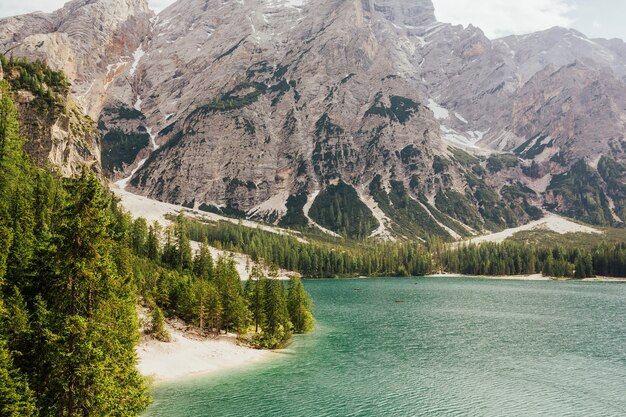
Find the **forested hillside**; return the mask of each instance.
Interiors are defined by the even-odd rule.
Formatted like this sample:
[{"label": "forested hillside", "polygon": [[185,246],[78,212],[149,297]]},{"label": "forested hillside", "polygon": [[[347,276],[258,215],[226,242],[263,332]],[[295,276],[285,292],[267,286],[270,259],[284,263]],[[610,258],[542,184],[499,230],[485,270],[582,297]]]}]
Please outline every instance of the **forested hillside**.
[{"label": "forested hillside", "polygon": [[[192,252],[182,215],[162,236],[159,225],[148,226],[144,219],[131,220],[94,173],[84,169],[80,176],[67,178],[35,165],[25,150],[25,141],[20,134],[19,114],[13,99],[17,93],[8,81],[0,79],[0,416],[134,416],[143,411],[150,401],[147,383],[136,369],[135,346],[139,341],[137,305],[140,301],[153,311],[152,329],[156,337],[164,339],[162,308],[167,314],[187,320],[206,332],[235,331],[260,346],[273,348],[284,344],[292,334],[310,330],[313,322],[310,300],[298,279],[294,277],[288,288],[256,271],[245,291],[231,259],[219,259],[215,266],[205,243],[195,257]],[[45,103],[55,103],[57,92],[40,83]],[[50,73],[62,80],[62,73]]]},{"label": "forested hillside", "polygon": [[24,142],[19,135],[18,114],[12,99],[12,91],[6,81],[0,81],[0,269],[1,298],[0,375],[0,407],[3,415],[18,416],[41,415],[137,415],[149,402],[145,381],[135,368],[136,360],[134,346],[138,340],[135,291],[131,273],[127,267],[128,255],[124,231],[119,229],[121,214],[95,176],[86,172],[79,178],[64,180],[45,170],[35,167],[23,150]]},{"label": "forested hillside", "polygon": [[207,238],[211,245],[250,255],[253,260],[264,260],[285,269],[296,271],[309,278],[325,277],[392,276],[418,276],[438,272],[444,272],[474,275],[526,275],[539,273],[552,277],[583,278],[595,276],[626,277],[626,238],[620,229],[613,232],[622,238],[612,239],[596,238],[596,243],[584,245],[580,244],[565,245],[552,239],[536,244],[517,242],[450,245],[437,238],[432,238],[426,242],[380,242],[331,238],[318,234],[305,234],[306,243],[287,235],[280,235],[227,222],[208,222],[190,221],[188,233],[192,240]]}]

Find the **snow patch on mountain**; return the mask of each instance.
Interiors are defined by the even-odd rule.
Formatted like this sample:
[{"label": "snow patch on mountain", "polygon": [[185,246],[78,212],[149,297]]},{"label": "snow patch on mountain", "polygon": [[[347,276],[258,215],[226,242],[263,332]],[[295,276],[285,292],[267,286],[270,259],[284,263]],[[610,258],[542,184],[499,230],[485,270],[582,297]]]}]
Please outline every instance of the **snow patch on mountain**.
[{"label": "snow patch on mountain", "polygon": [[449,119],[450,113],[447,109],[441,106],[436,102],[432,99],[429,99],[428,103],[428,107],[432,110],[436,118],[441,121],[441,120],[445,120]]},{"label": "snow patch on mountain", "polygon": [[141,59],[145,54],[145,52],[142,47],[142,45],[140,45],[135,51],[133,55],[134,60],[131,66],[129,73],[132,77],[134,75]]}]

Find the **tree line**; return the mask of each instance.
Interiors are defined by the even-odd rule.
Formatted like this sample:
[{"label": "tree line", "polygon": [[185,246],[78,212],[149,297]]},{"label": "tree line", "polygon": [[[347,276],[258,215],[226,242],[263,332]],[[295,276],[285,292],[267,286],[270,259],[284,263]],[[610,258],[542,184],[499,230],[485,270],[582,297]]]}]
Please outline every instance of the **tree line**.
[{"label": "tree line", "polygon": [[568,248],[558,245],[551,247],[538,247],[531,245],[505,242],[500,244],[494,243],[488,243],[464,245],[458,248],[439,250],[436,255],[440,267],[447,272],[474,275],[526,275],[539,273],[551,277],[584,278],[597,276],[620,277],[626,277],[626,243],[619,243],[613,244],[603,243],[590,250],[575,248]]},{"label": "tree line", "polygon": [[[268,277],[260,265],[253,266],[244,290],[233,257],[222,256],[214,263],[206,236],[201,236],[198,250],[193,254],[189,232],[189,220],[181,213],[164,229],[157,223],[148,225],[145,219],[139,218],[128,224],[131,246],[137,258],[136,271],[139,294],[168,316],[175,316],[195,325],[202,331],[218,335],[222,332],[234,332],[244,337],[253,324],[255,335],[250,339],[252,343],[261,347],[276,348],[284,344],[293,333],[303,333],[312,329],[313,323],[311,300],[297,276],[292,277],[287,287],[279,278],[276,266],[270,267],[270,273]],[[152,327],[161,328],[158,317]]]},{"label": "tree line", "polygon": [[310,330],[313,323],[310,300],[298,278],[293,278],[287,288],[282,281],[264,278],[260,271],[246,293],[233,260],[223,257],[213,264],[206,240],[195,254],[192,250],[182,215],[172,226],[162,229],[158,224],[150,225],[143,219],[132,220],[94,174],[85,171],[77,178],[66,179],[49,170],[36,167],[25,152],[11,86],[6,80],[0,80],[0,416],[138,416],[150,402],[147,383],[137,370],[135,346],[139,341],[139,326],[136,308],[139,298],[152,308],[152,330],[157,338],[168,339],[163,317],[170,315],[192,322],[208,332],[234,331],[242,334],[259,324],[252,341],[260,346],[275,347],[285,342],[291,334]]},{"label": "tree line", "polygon": [[203,236],[214,246],[237,252],[248,254],[253,260],[263,260],[288,270],[296,271],[309,278],[325,277],[376,276],[418,276],[442,271],[470,275],[527,275],[539,273],[553,277],[584,278],[596,276],[626,277],[626,243],[602,243],[590,250],[579,248],[567,248],[560,245],[538,247],[534,245],[509,242],[499,243],[465,244],[450,246],[435,238],[425,242],[375,242],[343,240],[330,243],[314,238],[304,241],[297,239],[294,235],[274,233],[224,221],[210,222],[190,220],[188,236],[195,241]]},{"label": "tree line", "polygon": [[344,240],[347,244],[336,242],[327,243],[312,239],[308,241],[299,240],[294,235],[272,233],[256,228],[250,228],[224,221],[206,222],[190,220],[189,235],[192,240],[200,240],[204,235],[212,245],[226,250],[248,254],[255,261],[264,261],[285,269],[298,272],[305,277],[321,278],[359,276],[396,276],[423,275],[432,272],[432,256],[421,242],[382,242],[378,243]]}]

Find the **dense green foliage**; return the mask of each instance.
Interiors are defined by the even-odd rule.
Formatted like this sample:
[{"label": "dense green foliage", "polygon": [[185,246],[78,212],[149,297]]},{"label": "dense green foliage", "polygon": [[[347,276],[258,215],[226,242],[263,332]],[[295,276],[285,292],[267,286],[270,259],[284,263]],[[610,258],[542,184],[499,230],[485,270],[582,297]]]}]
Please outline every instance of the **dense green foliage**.
[{"label": "dense green foliage", "polygon": [[[245,293],[247,304],[252,314],[252,320],[255,326],[255,333],[261,328],[263,332],[254,336],[253,341],[256,345],[268,348],[276,348],[284,345],[292,333],[304,333],[313,329],[313,322],[309,297],[302,287],[299,278],[293,277],[290,282],[288,292],[282,282],[277,279],[276,269],[272,270],[269,280],[259,268],[255,267],[252,272],[250,279],[246,284]],[[293,295],[302,291],[300,299]],[[304,326],[302,320],[306,321]]]},{"label": "dense green foliage", "polygon": [[519,159],[515,155],[507,154],[501,154],[492,156],[487,159],[487,167],[491,173],[497,173],[505,169],[508,169],[516,167],[519,165]]},{"label": "dense green foliage", "polygon": [[124,230],[119,228],[121,214],[95,176],[84,173],[80,178],[64,180],[34,166],[22,149],[23,142],[18,133],[17,113],[11,98],[12,92],[7,81],[1,81],[0,89],[0,275],[0,376],[3,380],[0,404],[4,415],[124,416],[136,415],[144,409],[149,400],[144,381],[135,368],[136,359],[134,346],[138,339],[133,280],[127,265],[128,244]]},{"label": "dense green foliage", "polygon": [[254,261],[261,260],[288,270],[299,272],[306,277],[386,276],[422,275],[431,272],[431,257],[422,244],[413,242],[400,243],[386,242],[378,244],[371,242],[354,241],[338,239],[327,242],[317,237],[309,242],[303,242],[290,235],[282,235],[233,224],[228,222],[203,223],[191,220],[189,233],[192,240],[201,240],[205,235],[213,246],[236,252],[247,253]]},{"label": "dense green foliage", "polygon": [[377,228],[379,224],[369,209],[360,199],[356,191],[352,186],[348,185],[340,181],[337,185],[331,185],[322,191],[315,200],[309,212],[310,217],[322,226],[343,236],[356,239],[365,239]]},{"label": "dense green foliage", "polygon": [[377,116],[387,118],[393,121],[405,124],[419,109],[420,105],[409,98],[393,95],[389,97],[389,106],[382,101],[383,96],[381,91],[375,97],[374,102],[370,108],[364,114],[365,117]]},{"label": "dense green foliage", "polygon": [[453,190],[448,190],[447,192],[439,191],[435,198],[435,204],[437,209],[451,217],[459,220],[465,224],[470,226],[477,230],[482,230],[482,224],[480,214],[477,209],[473,206],[465,195]]},{"label": "dense green foliage", "polygon": [[298,229],[301,228],[306,228],[308,225],[308,220],[304,214],[304,207],[307,201],[307,197],[306,193],[299,193],[298,195],[290,195],[286,203],[287,211],[285,215],[281,219],[278,226]]},{"label": "dense green foliage", "polygon": [[466,179],[474,200],[484,221],[485,229],[496,231],[501,230],[506,227],[513,227],[517,226],[517,218],[514,213],[505,203],[496,192],[485,183],[485,181],[471,174],[466,174]]},{"label": "dense green foliage", "polygon": [[626,164],[620,163],[608,157],[602,157],[599,162],[598,167],[598,172],[607,185],[607,192],[613,201],[615,206],[615,212],[621,219],[626,220]]},{"label": "dense green foliage", "polygon": [[[24,151],[10,85],[0,80],[0,416],[134,416],[143,411],[149,401],[146,383],[136,368],[135,345],[139,340],[136,306],[138,297],[152,310],[147,330],[156,338],[165,341],[169,339],[165,321],[166,315],[179,317],[209,332],[234,331],[244,336],[248,331],[252,317],[239,275],[231,258],[220,258],[214,266],[206,238],[194,256],[191,248],[186,217],[179,215],[171,226],[164,229],[157,223],[150,225],[142,218],[134,220],[122,210],[96,177],[85,170],[79,178],[63,179],[34,165]],[[311,311],[306,293],[294,290],[288,293],[281,281],[270,280],[263,306],[266,316],[275,318],[261,322],[260,346],[276,347],[286,342],[292,333],[310,330]],[[298,294],[303,306],[289,310],[287,302],[290,293]],[[278,306],[280,311],[269,312],[270,306]],[[292,326],[291,310],[297,327]]]},{"label": "dense green foliage", "polygon": [[[154,312],[162,310],[169,316],[175,316],[195,325],[202,332],[217,334],[221,332],[234,332],[243,337],[247,336],[250,326],[254,325],[256,335],[250,340],[259,346],[273,348],[283,345],[294,332],[298,333],[309,331],[310,327],[293,327],[290,314],[278,325],[266,326],[267,307],[280,302],[281,298],[287,299],[287,291],[275,275],[269,279],[272,285],[281,285],[271,293],[266,293],[264,285],[259,294],[265,294],[254,304],[250,300],[251,281],[266,281],[263,273],[257,265],[254,269],[244,291],[234,260],[228,257],[221,257],[214,263],[205,233],[193,222],[180,214],[173,219],[173,224],[163,230],[157,223],[146,228],[144,219],[136,219],[127,228],[131,230],[130,237],[136,257],[134,265],[139,292],[143,299],[154,306],[152,321],[155,335],[161,334],[159,313]],[[306,312],[294,310],[294,314],[311,316],[310,303],[306,302],[306,292],[302,297]],[[201,241],[199,249],[193,257],[190,238]]]},{"label": "dense green foliage", "polygon": [[491,243],[484,243],[480,245],[467,245],[454,250],[445,250],[439,254],[438,258],[442,268],[447,272],[475,275],[522,275],[540,273],[546,276],[584,278],[596,276],[626,277],[626,243],[610,244],[601,244],[589,250],[585,249],[567,248],[562,246],[546,247],[538,247],[533,245],[512,243],[495,244]]},{"label": "dense green foliage", "polygon": [[[540,273],[550,276],[580,278],[596,276],[626,277],[626,241],[614,240],[581,248],[574,243],[568,246],[547,243],[531,244],[508,242],[502,244],[486,243],[479,245],[463,245],[457,248],[446,245],[440,240],[433,238],[425,244],[415,243],[366,242],[341,239],[327,241],[316,235],[304,235],[310,240],[305,243],[289,235],[280,235],[227,222],[205,223],[191,220],[189,232],[192,241],[206,236],[213,246],[247,254],[254,260],[262,260],[289,270],[297,271],[307,277],[390,276],[424,275],[439,270],[447,272],[474,275],[522,275]],[[292,324],[296,325],[292,314]]]},{"label": "dense green foliage", "polygon": [[510,185],[505,185],[501,190],[502,199],[508,204],[509,209],[513,211],[518,219],[522,219],[526,217],[531,220],[537,220],[542,218],[543,214],[542,210],[530,203],[531,197],[536,197],[536,193],[529,188],[518,182]]},{"label": "dense green foliage", "polygon": [[415,240],[422,237],[429,241],[433,236],[446,240],[451,240],[450,234],[439,223],[443,224],[463,236],[467,232],[462,226],[443,215],[437,210],[431,207],[426,199],[422,198],[419,201],[410,196],[402,182],[392,180],[388,192],[382,188],[380,176],[376,176],[370,184],[370,192],[380,209],[394,222],[391,226],[397,235],[404,236],[409,240]]},{"label": "dense green foliage", "polygon": [[24,90],[31,92],[34,96],[34,106],[40,110],[45,111],[62,111],[65,107],[64,97],[69,93],[70,84],[62,71],[54,71],[42,61],[30,61],[24,58],[8,58],[0,53],[0,63],[5,73],[5,77],[8,81],[13,91]]},{"label": "dense green foliage", "polygon": [[[600,181],[599,175],[588,166],[585,161],[581,160],[571,167],[570,171],[554,177],[547,190],[550,193],[556,198],[567,202],[567,207],[562,214],[569,216],[594,225],[610,225],[614,224],[608,201],[601,187],[599,187]],[[552,209],[557,209],[555,205]]]},{"label": "dense green foliage", "polygon": [[121,169],[126,165],[129,165],[134,162],[139,152],[149,145],[150,137],[148,133],[128,133],[118,129],[113,129],[105,134],[102,141],[102,164],[104,169],[111,173]]},{"label": "dense green foliage", "polygon": [[257,101],[262,94],[267,90],[267,86],[264,84],[256,82],[246,82],[238,85],[230,91],[208,103],[198,108],[196,112],[203,114],[217,112],[225,112],[245,107]]}]

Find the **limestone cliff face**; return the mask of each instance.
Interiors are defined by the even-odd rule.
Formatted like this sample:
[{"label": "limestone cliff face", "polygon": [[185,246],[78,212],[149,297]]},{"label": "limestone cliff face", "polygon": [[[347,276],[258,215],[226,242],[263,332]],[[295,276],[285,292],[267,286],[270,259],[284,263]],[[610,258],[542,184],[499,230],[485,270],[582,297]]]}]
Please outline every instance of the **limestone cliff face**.
[{"label": "limestone cliff face", "polygon": [[100,157],[100,134],[94,121],[83,114],[79,106],[71,100],[67,102],[65,112],[43,112],[31,105],[29,93],[18,92],[17,103],[20,114],[21,132],[27,140],[26,149],[39,166],[50,166],[59,171],[62,176],[69,177],[79,175],[84,167],[98,173],[102,173]]},{"label": "limestone cliff face", "polygon": [[[482,218],[475,226],[515,224],[529,219],[526,210],[511,216],[521,202],[501,201],[502,211],[486,213],[482,184],[499,194],[508,186],[538,191],[523,198],[530,204],[541,205],[545,186],[537,185],[537,172],[554,176],[570,168],[580,158],[592,160],[612,148],[619,149],[623,128],[619,107],[624,63],[618,43],[589,40],[577,31],[556,28],[526,36],[489,40],[479,28],[437,23],[431,1],[253,1],[225,4],[209,1],[180,0],[159,15],[144,55],[132,77],[133,88],[123,104],[141,110],[161,147],[130,182],[136,192],[175,203],[233,208],[236,213],[260,216],[267,209],[275,220],[288,211],[288,197],[303,194],[312,200],[317,192],[339,181],[354,185],[364,200],[372,197],[371,180],[380,175],[383,188],[390,191],[392,183],[401,182],[410,197],[426,206],[425,218],[440,211],[459,219],[444,197],[449,191],[462,195]],[[492,176],[473,178],[488,163],[479,161],[480,168],[461,164],[456,147],[480,156],[490,152],[512,152],[539,135],[559,137],[543,155],[525,152],[515,165]],[[612,145],[593,128],[589,114],[602,115],[603,123],[610,124]],[[584,62],[587,70],[577,76],[555,76],[560,68],[566,74],[573,62]],[[594,81],[604,85],[606,100],[593,100]],[[562,147],[565,165],[548,162]],[[620,161],[621,152],[611,153]],[[593,143],[591,154],[584,150]],[[567,104],[574,97],[576,105]]]},{"label": "limestone cliff face", "polygon": [[145,0],[74,0],[69,2],[62,8],[52,13],[37,13],[0,19],[0,51],[33,59],[44,59],[54,70],[63,70],[72,83],[74,97],[85,113],[94,119],[98,118],[107,94],[109,84],[125,68],[131,66],[134,60],[134,53],[150,30],[150,19],[153,15]]},{"label": "limestone cliff face", "polygon": [[[104,137],[105,170],[113,179],[126,175],[149,155],[130,183],[132,191],[165,201],[288,225],[323,225],[336,231],[357,229],[375,236],[456,237],[478,230],[517,225],[540,215],[541,205],[579,217],[617,224],[623,221],[621,180],[613,181],[609,172],[620,172],[625,162],[626,46],[619,40],[588,39],[578,31],[556,28],[533,34],[490,40],[476,26],[463,27],[437,22],[431,0],[247,0],[241,3],[212,0],[179,0],[154,18],[143,0],[75,0],[51,15],[35,14],[0,21],[0,45],[19,54],[42,57],[66,71],[74,82],[74,97],[98,122]],[[570,208],[580,205],[564,178],[570,171],[585,174],[584,165],[590,168],[593,185],[601,194],[585,197],[596,201],[606,215],[586,218]],[[352,213],[372,213],[361,218],[349,219],[335,214],[350,209]],[[326,213],[316,201],[338,206]]]},{"label": "limestone cliff face", "polygon": [[73,0],[52,14],[38,13],[0,19],[0,51],[9,56],[26,57],[32,60],[41,59],[54,69],[64,71],[72,85],[71,95],[61,99],[66,102],[64,112],[42,112],[29,104],[33,97],[23,91],[18,98],[22,118],[23,132],[29,140],[28,149],[39,164],[51,163],[65,175],[70,176],[79,172],[85,165],[101,172],[100,159],[100,135],[93,121],[98,119],[105,101],[111,98],[109,88],[113,80],[126,68],[131,66],[135,59],[134,54],[150,30],[150,20],[153,16],[145,0]]},{"label": "limestone cliff face", "polygon": [[44,64],[35,64],[24,60],[14,61],[10,60],[5,71],[0,61],[0,80],[6,79],[16,93],[14,98],[19,114],[20,132],[26,141],[25,148],[37,165],[54,168],[63,176],[69,177],[80,174],[84,167],[101,174],[100,151],[100,134],[94,121],[83,113],[82,109],[71,98],[67,89],[67,81],[61,74],[52,71]]},{"label": "limestone cliff face", "polygon": [[[406,175],[398,154],[409,145],[422,150],[423,165],[431,165],[433,155],[444,152],[437,135],[438,126],[420,93],[414,64],[409,60],[416,47],[406,39],[399,41],[391,19],[403,24],[403,9],[395,1],[376,8],[360,2],[327,2],[321,5],[305,4],[295,8],[260,1],[220,6],[218,14],[212,3],[190,1],[178,3],[160,16],[146,57],[138,67],[144,91],[153,93],[140,96],[143,111],[157,123],[167,118],[169,128],[161,130],[159,141],[170,143],[156,154],[134,183],[150,196],[180,203],[193,201],[219,205],[234,205],[245,212],[277,194],[288,195],[302,191],[313,192],[338,179],[351,183],[366,185],[377,173],[389,177],[394,170],[401,179]],[[186,41],[187,50],[171,40],[191,35],[188,30],[204,31],[204,36],[193,35],[196,42]],[[408,22],[417,16],[407,8]],[[285,22],[296,22],[286,28]]]}]

